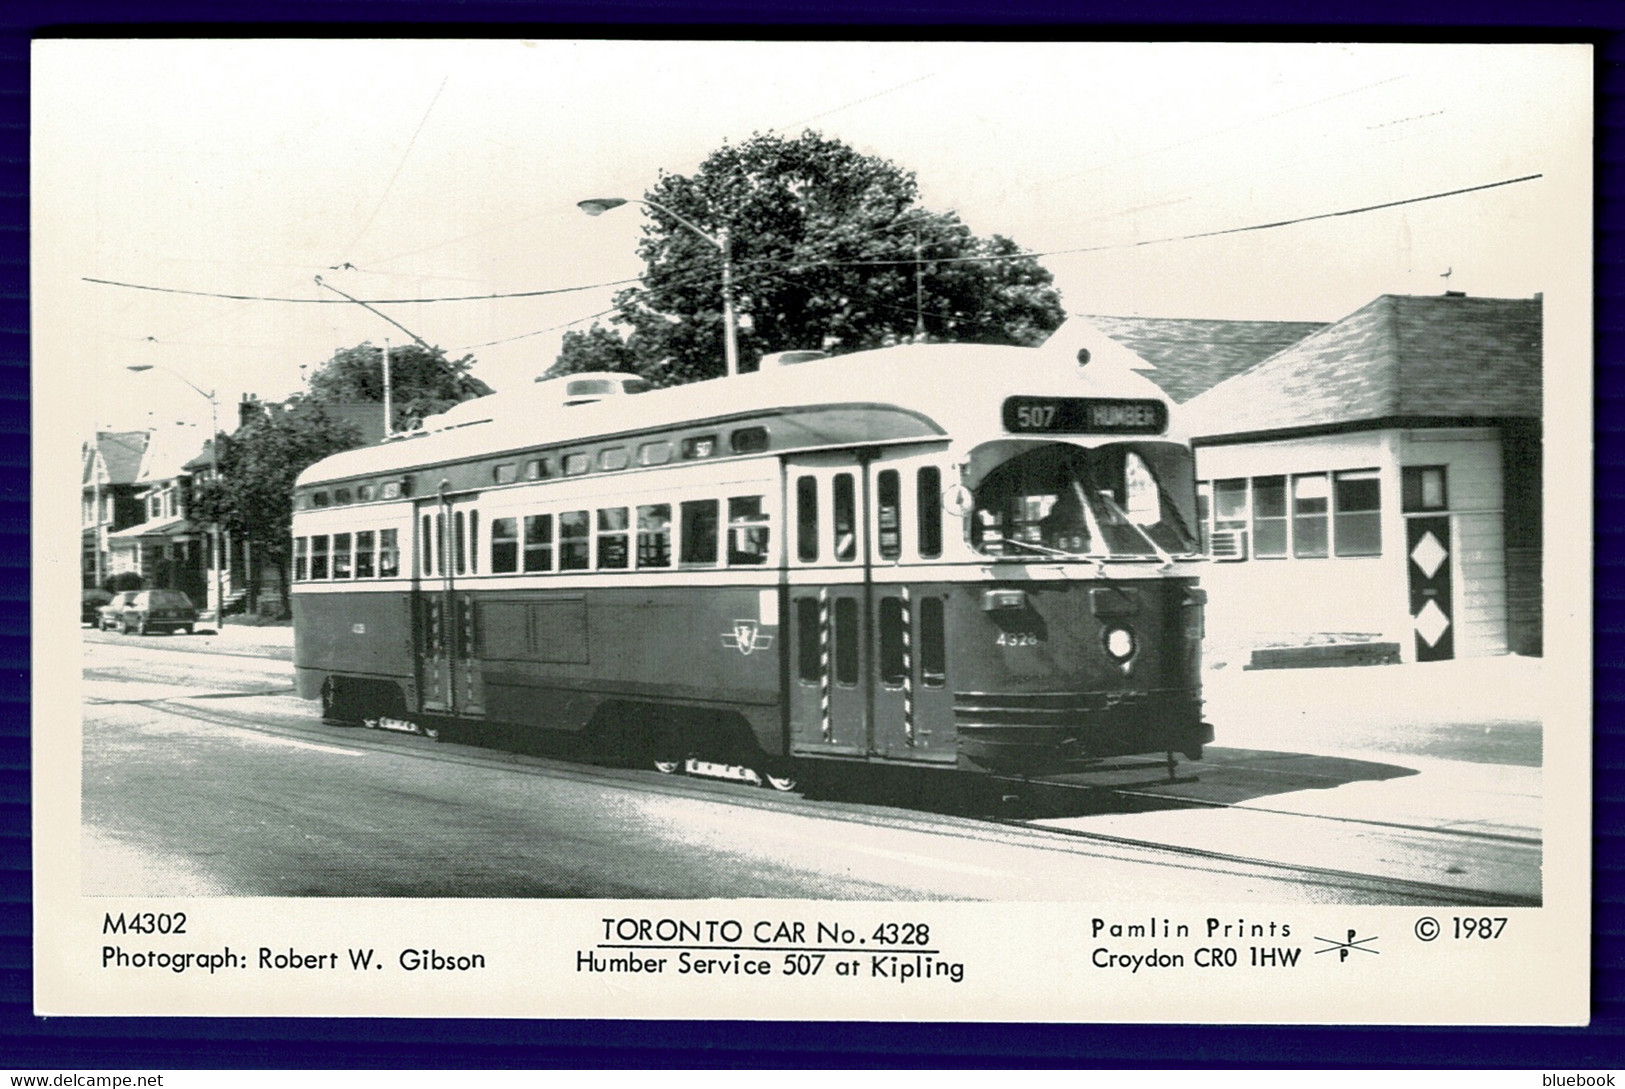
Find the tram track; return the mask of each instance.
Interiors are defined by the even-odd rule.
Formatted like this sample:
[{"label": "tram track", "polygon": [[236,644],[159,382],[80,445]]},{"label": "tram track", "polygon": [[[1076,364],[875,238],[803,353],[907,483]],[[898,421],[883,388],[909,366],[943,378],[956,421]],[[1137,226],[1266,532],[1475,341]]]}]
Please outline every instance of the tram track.
[{"label": "tram track", "polygon": [[[946,834],[1078,856],[1119,860],[1290,884],[1309,891],[1312,898],[1343,902],[1461,905],[1537,906],[1538,896],[1299,863],[1024,820],[998,814],[965,815],[897,808],[883,801],[861,802],[796,797],[718,780],[587,764],[558,756],[536,755],[452,742],[437,744],[421,737],[354,727],[326,726],[312,730],[311,720],[273,711],[282,721],[268,720],[264,710],[233,707],[227,697],[286,697],[286,692],[193,693],[164,699],[92,701],[101,705],[135,705],[207,724],[252,731],[281,740],[343,748],[429,762],[627,788],[743,808],[776,812],[814,812],[821,819],[938,835]],[[1441,830],[1399,825],[1393,829],[1420,835],[1449,835]],[[1277,811],[1284,817],[1314,817],[1318,815]],[[1250,808],[1211,802],[1208,808]]]}]

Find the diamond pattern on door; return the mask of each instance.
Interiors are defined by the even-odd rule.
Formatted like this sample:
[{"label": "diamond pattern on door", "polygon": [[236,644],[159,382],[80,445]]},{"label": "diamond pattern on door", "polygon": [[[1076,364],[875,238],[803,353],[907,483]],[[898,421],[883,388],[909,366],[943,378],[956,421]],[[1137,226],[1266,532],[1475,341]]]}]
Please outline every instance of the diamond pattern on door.
[{"label": "diamond pattern on door", "polygon": [[1448,557],[1448,553],[1432,532],[1425,532],[1411,552],[1410,557],[1427,579],[1433,578],[1439,567]]},{"label": "diamond pattern on door", "polygon": [[1428,601],[1413,619],[1416,632],[1430,647],[1436,647],[1440,639],[1449,628],[1451,621],[1434,601]]}]

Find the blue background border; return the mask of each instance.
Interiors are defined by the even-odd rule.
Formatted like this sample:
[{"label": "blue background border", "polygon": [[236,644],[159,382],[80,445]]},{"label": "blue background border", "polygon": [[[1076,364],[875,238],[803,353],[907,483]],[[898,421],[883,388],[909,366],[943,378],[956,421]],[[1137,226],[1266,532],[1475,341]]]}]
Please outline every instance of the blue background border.
[{"label": "blue background border", "polygon": [[[1625,824],[1625,750],[1617,717],[1625,689],[1619,634],[1625,627],[1625,563],[1621,563],[1625,372],[1621,365],[1621,90],[1625,80],[1625,5],[1612,0],[1372,0],[1366,2],[1227,0],[1164,2],[1149,14],[1143,0],[914,0],[886,5],[876,0],[618,0],[533,3],[514,0],[296,0],[258,4],[164,0],[140,6],[159,18],[131,19],[134,6],[114,0],[12,0],[0,9],[0,1069],[732,1067],[1500,1067],[1557,1070],[1625,1066],[1625,873],[1619,852]],[[29,733],[29,610],[28,59],[33,36],[83,35],[511,36],[519,35],[948,38],[1193,38],[1197,39],[1587,41],[1597,44],[1597,398],[1595,867],[1592,1025],[1585,1029],[1371,1029],[1283,1027],[312,1019],[35,1018],[32,1013]]]}]

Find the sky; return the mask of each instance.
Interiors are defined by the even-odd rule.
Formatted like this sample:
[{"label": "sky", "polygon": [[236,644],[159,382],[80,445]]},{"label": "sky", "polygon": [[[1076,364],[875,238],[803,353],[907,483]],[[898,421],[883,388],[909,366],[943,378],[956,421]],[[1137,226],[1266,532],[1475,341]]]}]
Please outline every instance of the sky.
[{"label": "sky", "polygon": [[[426,342],[477,358],[474,373],[499,390],[523,387],[554,363],[562,335],[612,306],[613,283],[638,277],[642,210],[634,204],[593,219],[575,206],[588,196],[640,197],[662,172],[688,174],[721,144],[811,128],[915,172],[926,208],[956,212],[977,234],[1009,237],[1043,256],[1069,313],[1333,321],[1383,293],[1527,296],[1585,282],[1589,267],[1591,53],[1579,46],[1460,45],[467,41],[57,41],[35,42],[31,197],[35,386],[60,395],[75,443],[98,428],[208,427],[211,392],[228,428],[240,397],[284,398],[339,348],[408,338],[382,318],[317,285],[316,277],[361,300],[438,299],[588,287],[539,297],[375,304]],[[1330,214],[1532,176],[1540,178],[1357,214]],[[1168,240],[1318,215],[1311,222],[1176,241]],[[287,302],[224,299],[186,292],[293,299]]]}]

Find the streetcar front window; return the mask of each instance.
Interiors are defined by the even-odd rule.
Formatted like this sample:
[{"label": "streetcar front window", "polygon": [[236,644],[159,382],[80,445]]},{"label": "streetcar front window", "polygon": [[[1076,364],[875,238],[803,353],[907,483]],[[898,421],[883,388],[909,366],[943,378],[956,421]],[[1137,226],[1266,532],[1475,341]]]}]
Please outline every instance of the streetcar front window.
[{"label": "streetcar front window", "polygon": [[1173,443],[1134,442],[1088,448],[1057,442],[1021,452],[986,472],[975,492],[975,507],[970,529],[972,547],[986,555],[1013,558],[1149,559],[1197,554],[1192,457],[1188,449]]}]

